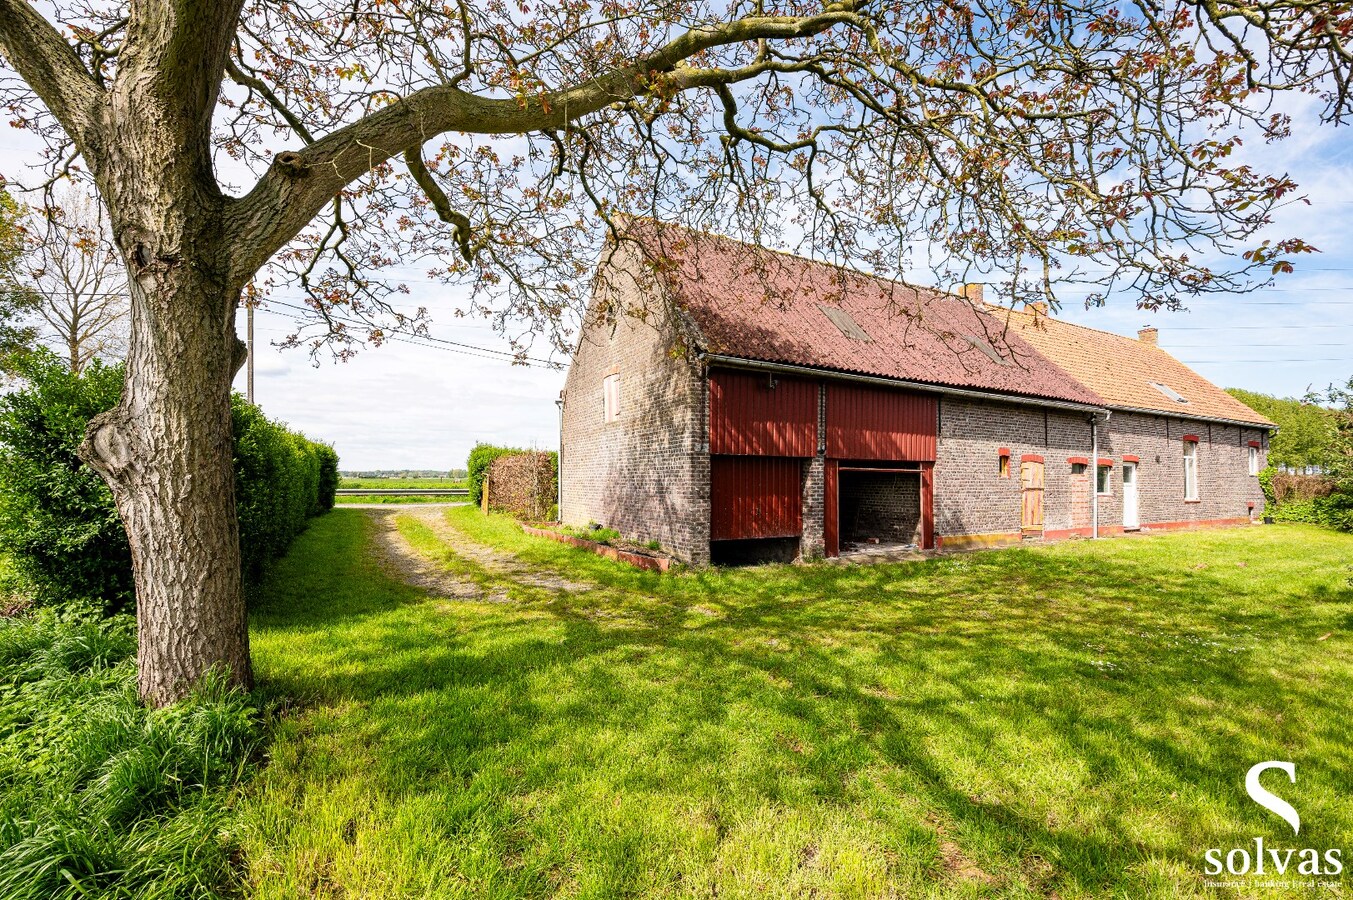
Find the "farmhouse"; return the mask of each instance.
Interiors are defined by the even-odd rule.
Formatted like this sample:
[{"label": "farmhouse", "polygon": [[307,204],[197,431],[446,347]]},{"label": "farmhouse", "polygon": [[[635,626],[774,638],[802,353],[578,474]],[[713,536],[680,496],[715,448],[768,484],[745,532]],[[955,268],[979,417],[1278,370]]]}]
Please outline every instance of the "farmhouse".
[{"label": "farmhouse", "polygon": [[1155,329],[1144,329],[1136,340],[1058,321],[1038,310],[1022,314],[983,303],[980,285],[952,294],[907,286],[845,269],[651,222],[634,224],[604,265],[562,393],[560,516],[568,524],[600,523],[636,540],[654,541],[691,564],[739,558],[828,557],[875,545],[953,548],[1250,521],[1263,506],[1258,480],[1272,424],[1156,347]]}]

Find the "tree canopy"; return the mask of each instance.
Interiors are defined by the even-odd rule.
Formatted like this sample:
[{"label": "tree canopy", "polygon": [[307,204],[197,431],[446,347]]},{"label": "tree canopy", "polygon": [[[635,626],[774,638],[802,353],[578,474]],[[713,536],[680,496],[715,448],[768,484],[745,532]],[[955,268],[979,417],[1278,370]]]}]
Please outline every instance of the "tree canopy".
[{"label": "tree canopy", "polygon": [[1280,397],[1236,388],[1228,388],[1226,392],[1278,425],[1280,431],[1271,438],[1268,457],[1270,465],[1301,471],[1309,467],[1324,467],[1335,436],[1335,422],[1331,409],[1307,400]]}]

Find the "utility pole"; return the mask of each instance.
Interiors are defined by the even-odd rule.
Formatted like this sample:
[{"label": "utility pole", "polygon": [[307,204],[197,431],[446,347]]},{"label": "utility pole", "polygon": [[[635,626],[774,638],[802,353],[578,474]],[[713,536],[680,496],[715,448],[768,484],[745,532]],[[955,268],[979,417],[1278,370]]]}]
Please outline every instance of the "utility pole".
[{"label": "utility pole", "polygon": [[254,358],[255,354],[254,333],[254,307],[251,303],[247,308],[247,384],[246,395],[249,403],[254,403]]}]

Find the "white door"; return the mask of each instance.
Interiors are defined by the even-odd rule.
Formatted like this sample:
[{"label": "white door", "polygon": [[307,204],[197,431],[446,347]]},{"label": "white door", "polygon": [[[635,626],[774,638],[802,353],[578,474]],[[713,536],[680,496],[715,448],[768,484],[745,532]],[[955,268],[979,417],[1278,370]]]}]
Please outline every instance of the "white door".
[{"label": "white door", "polygon": [[1122,501],[1123,515],[1123,525],[1125,529],[1135,529],[1140,527],[1138,505],[1137,474],[1137,463],[1125,462],[1123,466],[1123,497]]}]

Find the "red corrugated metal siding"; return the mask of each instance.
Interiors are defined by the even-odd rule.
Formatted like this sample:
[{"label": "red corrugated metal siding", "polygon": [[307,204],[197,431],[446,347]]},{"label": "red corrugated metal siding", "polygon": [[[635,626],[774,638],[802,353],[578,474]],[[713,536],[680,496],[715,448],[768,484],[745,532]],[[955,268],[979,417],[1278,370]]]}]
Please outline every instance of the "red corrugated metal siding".
[{"label": "red corrugated metal siding", "polygon": [[711,458],[711,540],[788,537],[799,536],[802,531],[802,492],[801,481],[802,461],[795,459],[749,456],[717,456]]},{"label": "red corrugated metal siding", "polygon": [[709,393],[710,453],[791,457],[812,457],[816,451],[816,435],[818,388],[816,382],[778,377],[772,389],[769,375],[713,369],[709,377]]},{"label": "red corrugated metal siding", "polygon": [[828,457],[857,460],[933,461],[936,457],[936,399],[929,395],[857,385],[832,383],[827,386],[826,415],[826,444]]}]

